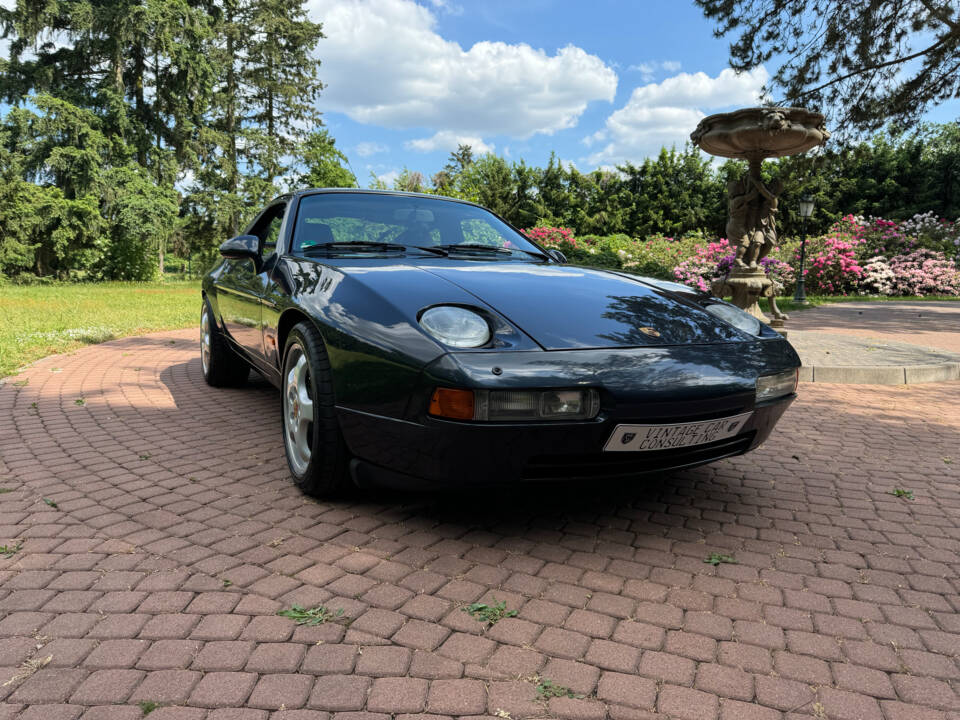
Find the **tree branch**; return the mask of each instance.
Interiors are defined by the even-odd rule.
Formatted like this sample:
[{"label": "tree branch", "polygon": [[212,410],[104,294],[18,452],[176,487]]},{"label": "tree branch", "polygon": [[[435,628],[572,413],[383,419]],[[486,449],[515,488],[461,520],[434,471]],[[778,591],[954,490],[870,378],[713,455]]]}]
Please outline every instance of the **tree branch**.
[{"label": "tree branch", "polygon": [[794,98],[801,98],[818,92],[822,90],[852,77],[866,73],[875,70],[906,62],[928,54],[945,44],[950,37],[948,34],[929,47],[923,50],[904,57],[895,59],[858,69],[839,77],[833,79],[815,88],[797,94]]},{"label": "tree branch", "polygon": [[930,0],[918,0],[927,10],[931,15],[937,18],[949,27],[952,33],[960,33],[960,24],[952,20],[948,14],[944,12],[943,8],[933,6]]}]

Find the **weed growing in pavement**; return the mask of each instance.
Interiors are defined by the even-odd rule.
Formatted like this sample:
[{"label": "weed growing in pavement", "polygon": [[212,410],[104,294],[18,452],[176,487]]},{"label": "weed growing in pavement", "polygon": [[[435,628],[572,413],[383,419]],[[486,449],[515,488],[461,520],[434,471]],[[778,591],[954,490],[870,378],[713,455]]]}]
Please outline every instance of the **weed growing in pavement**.
[{"label": "weed growing in pavement", "polygon": [[81,406],[85,405],[85,399],[81,397],[82,398],[78,398],[74,401],[76,405]]},{"label": "weed growing in pavement", "polygon": [[159,703],[152,701],[143,700],[138,702],[138,705],[144,717],[147,715],[159,707],[160,707]]},{"label": "weed growing in pavement", "polygon": [[0,494],[4,494],[13,492],[15,490],[12,488],[4,488],[0,487]]},{"label": "weed growing in pavement", "polygon": [[704,559],[704,563],[707,563],[717,567],[720,563],[730,564],[737,564],[737,560],[731,555],[723,554],[714,552]]},{"label": "weed growing in pavement", "polygon": [[538,678],[536,686],[537,700],[546,701],[555,697],[566,697],[578,699],[583,699],[585,695],[575,693],[567,687],[557,684],[548,678]]},{"label": "weed growing in pavement", "polygon": [[22,549],[23,545],[22,541],[17,540],[16,545],[4,545],[0,546],[0,554],[7,558],[11,557]]},{"label": "weed growing in pavement", "polygon": [[887,494],[890,494],[898,498],[903,498],[909,500],[913,500],[914,496],[913,491],[900,488],[894,488],[893,490],[888,492]]},{"label": "weed growing in pavement", "polygon": [[151,455],[146,453],[144,453],[139,455],[139,459],[142,460],[146,460],[150,459]]},{"label": "weed growing in pavement", "polygon": [[49,498],[44,497],[43,499],[42,497],[43,502],[49,506],[55,509],[59,509],[58,504],[53,500]]},{"label": "weed growing in pavement", "polygon": [[277,615],[288,617],[295,620],[297,624],[314,626],[340,619],[344,614],[344,609],[340,609],[333,611],[321,605],[313,608],[307,609],[295,604],[289,609],[278,611]]},{"label": "weed growing in pavement", "polygon": [[233,584],[231,580],[227,579],[223,579],[222,582],[223,587],[226,588],[230,587]]},{"label": "weed growing in pavement", "polygon": [[493,599],[495,604],[491,605],[485,603],[477,602],[471,604],[464,607],[463,611],[467,613],[476,620],[492,625],[504,618],[514,617],[518,614],[516,610],[507,610],[505,601],[496,602],[496,598]]}]

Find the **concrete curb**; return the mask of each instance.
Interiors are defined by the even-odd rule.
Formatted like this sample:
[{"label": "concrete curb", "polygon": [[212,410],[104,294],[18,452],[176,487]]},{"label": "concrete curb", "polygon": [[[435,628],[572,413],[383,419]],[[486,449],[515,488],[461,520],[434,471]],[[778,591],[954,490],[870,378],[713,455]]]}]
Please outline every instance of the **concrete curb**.
[{"label": "concrete curb", "polygon": [[805,366],[800,368],[799,378],[800,382],[816,382],[827,383],[897,385],[947,381],[960,379],[960,362],[948,362],[936,364],[899,366]]}]

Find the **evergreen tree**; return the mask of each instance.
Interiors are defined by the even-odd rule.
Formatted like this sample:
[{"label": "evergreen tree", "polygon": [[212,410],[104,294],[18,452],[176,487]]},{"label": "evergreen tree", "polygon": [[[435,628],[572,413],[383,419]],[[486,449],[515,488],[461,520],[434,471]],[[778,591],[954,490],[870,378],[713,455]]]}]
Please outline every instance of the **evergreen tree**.
[{"label": "evergreen tree", "polygon": [[309,135],[299,147],[298,154],[304,169],[295,181],[295,185],[300,188],[325,187],[357,187],[356,177],[349,168],[349,162],[345,154],[335,147],[335,140],[326,129],[321,129]]}]

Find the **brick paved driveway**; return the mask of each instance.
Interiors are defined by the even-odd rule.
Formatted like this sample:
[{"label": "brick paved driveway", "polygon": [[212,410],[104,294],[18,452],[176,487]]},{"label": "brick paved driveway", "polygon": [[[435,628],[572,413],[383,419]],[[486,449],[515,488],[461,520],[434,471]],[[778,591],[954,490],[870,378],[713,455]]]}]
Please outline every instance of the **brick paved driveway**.
[{"label": "brick paved driveway", "polygon": [[[242,390],[211,390],[202,382],[193,330],[117,341],[41,362],[0,389],[0,488],[0,543],[20,550],[0,561],[0,718],[138,718],[156,702],[150,720],[237,720],[336,718],[346,720],[481,715],[627,720],[655,717],[737,720],[814,717],[841,720],[959,720],[960,706],[960,383],[891,387],[808,385],[767,446],[751,455],[632,487],[498,491],[463,497],[372,495],[341,503],[312,503],[290,486],[282,454],[276,393],[262,384]],[[343,609],[345,618],[311,628],[275,614],[295,603]],[[495,598],[519,614],[488,628],[462,611],[463,604]],[[546,678],[578,697],[538,698],[537,684]],[[704,564],[711,552],[736,555],[739,564]],[[913,502],[886,494],[896,485],[914,491]]]}]

